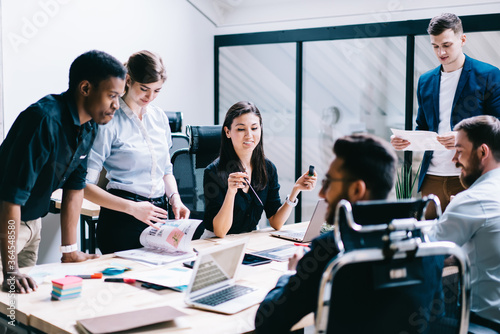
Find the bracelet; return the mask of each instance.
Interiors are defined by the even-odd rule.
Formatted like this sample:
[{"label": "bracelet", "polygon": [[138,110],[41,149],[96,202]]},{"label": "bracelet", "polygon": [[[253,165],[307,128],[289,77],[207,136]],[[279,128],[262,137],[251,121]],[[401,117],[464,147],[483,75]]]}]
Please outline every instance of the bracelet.
[{"label": "bracelet", "polygon": [[173,196],[177,194],[178,195],[180,194],[178,192],[174,192],[169,196],[168,197],[168,203],[171,204],[171,200]]},{"label": "bracelet", "polygon": [[287,195],[285,202],[289,205],[289,206],[294,207],[298,204],[298,198],[294,199],[296,200],[292,202],[291,200],[290,202],[289,196],[291,195]]},{"label": "bracelet", "polygon": [[78,248],[76,242],[75,244],[64,246],[60,246],[60,251],[63,253],[70,253],[76,251]]}]

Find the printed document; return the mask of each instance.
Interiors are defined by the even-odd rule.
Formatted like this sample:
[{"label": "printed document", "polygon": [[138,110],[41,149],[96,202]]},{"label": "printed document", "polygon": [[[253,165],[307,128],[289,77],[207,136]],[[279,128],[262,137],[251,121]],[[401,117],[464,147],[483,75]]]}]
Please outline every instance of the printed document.
[{"label": "printed document", "polygon": [[202,220],[190,219],[182,219],[178,220],[165,220],[164,223],[158,223],[154,225],[161,227],[157,230],[150,226],[143,231],[140,236],[140,243],[144,246],[143,248],[114,252],[117,256],[133,260],[142,261],[159,265],[191,257],[195,254],[190,246],[193,235]]},{"label": "printed document", "polygon": [[438,142],[437,138],[438,134],[436,132],[428,131],[415,130],[415,131],[406,130],[402,130],[391,128],[391,130],[395,136],[407,140],[411,143],[404,151],[445,151],[447,150],[445,146]]}]

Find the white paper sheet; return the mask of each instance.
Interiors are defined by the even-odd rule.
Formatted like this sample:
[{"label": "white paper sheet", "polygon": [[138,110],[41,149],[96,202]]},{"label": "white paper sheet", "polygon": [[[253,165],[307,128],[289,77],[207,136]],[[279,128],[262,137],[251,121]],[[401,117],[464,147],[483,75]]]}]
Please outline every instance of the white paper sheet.
[{"label": "white paper sheet", "polygon": [[411,143],[404,151],[447,151],[446,147],[437,141],[437,132],[416,130],[417,131],[402,130],[391,128],[391,130],[395,136],[407,140]]}]

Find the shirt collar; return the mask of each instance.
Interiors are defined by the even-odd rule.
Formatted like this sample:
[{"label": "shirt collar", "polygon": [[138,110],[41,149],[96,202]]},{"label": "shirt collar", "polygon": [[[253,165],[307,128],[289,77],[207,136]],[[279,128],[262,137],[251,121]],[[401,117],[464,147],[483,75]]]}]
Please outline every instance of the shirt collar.
[{"label": "shirt collar", "polygon": [[131,119],[134,117],[135,113],[131,110],[123,99],[122,97],[119,98],[120,106],[120,107],[125,114],[126,115]]},{"label": "shirt collar", "polygon": [[[127,116],[131,119],[135,117],[136,118],[138,118],[138,116],[134,113],[123,99],[124,98],[120,97],[120,107]],[[150,106],[149,104],[146,108],[146,110],[142,116],[144,117],[149,111]]]},{"label": "shirt collar", "polygon": [[73,120],[74,125],[79,127],[81,126],[77,107],[76,106],[76,102],[74,98],[69,91],[67,91],[62,94],[67,105],[71,116],[72,122]]},{"label": "shirt collar", "polygon": [[479,177],[469,188],[469,189],[473,187],[483,181],[487,179],[494,178],[500,178],[500,168],[496,168],[492,170],[491,170],[484,174]]}]

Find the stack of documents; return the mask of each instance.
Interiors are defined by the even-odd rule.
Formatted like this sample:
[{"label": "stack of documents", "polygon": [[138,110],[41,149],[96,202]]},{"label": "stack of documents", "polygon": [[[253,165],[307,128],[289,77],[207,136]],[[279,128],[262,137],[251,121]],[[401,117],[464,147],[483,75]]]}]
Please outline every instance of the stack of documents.
[{"label": "stack of documents", "polygon": [[73,276],[68,276],[60,279],[52,280],[53,285],[53,289],[51,295],[53,299],[62,300],[74,298],[79,297],[81,293],[82,287],[82,278]]}]

